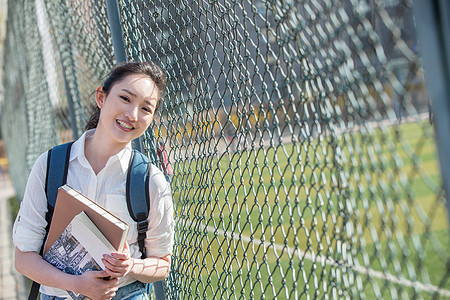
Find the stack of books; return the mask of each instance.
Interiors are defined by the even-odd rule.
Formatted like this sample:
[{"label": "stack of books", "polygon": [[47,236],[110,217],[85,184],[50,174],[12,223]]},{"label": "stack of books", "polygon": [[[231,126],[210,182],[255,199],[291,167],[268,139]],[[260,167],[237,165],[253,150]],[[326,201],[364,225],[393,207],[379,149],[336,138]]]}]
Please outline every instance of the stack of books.
[{"label": "stack of books", "polygon": [[[43,258],[54,266],[68,274],[79,275],[90,270],[95,270],[99,271],[104,269],[102,258],[103,254],[108,254],[112,252],[121,252],[125,245],[129,228],[127,224],[79,192],[67,185],[65,185],[59,188],[51,224],[45,246]],[[69,291],[69,295],[74,299],[83,299],[84,295],[79,295]]]}]

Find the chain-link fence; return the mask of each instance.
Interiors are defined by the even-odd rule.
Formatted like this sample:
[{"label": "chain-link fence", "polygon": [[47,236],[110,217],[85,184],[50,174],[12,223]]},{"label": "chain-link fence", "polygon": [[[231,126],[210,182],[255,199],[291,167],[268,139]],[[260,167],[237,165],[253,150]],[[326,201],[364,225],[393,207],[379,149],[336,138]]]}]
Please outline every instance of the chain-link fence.
[{"label": "chain-link fence", "polygon": [[[144,150],[166,173],[172,187],[176,210],[176,239],[171,276],[165,281],[166,297],[172,299],[300,299],[318,298],[409,299],[450,298],[449,222],[446,212],[446,200],[438,159],[431,111],[418,50],[411,1],[316,0],[300,1],[288,0],[134,1],[118,1],[124,51],[128,60],[154,60],[168,72],[168,89],[161,110],[143,140]],[[82,133],[95,88],[109,69],[116,63],[106,4],[102,1],[15,0],[8,2],[8,23],[5,50],[5,92],[1,113],[2,134],[7,146],[11,176],[18,194],[22,195],[28,173],[36,156],[55,144],[78,137]]]}]

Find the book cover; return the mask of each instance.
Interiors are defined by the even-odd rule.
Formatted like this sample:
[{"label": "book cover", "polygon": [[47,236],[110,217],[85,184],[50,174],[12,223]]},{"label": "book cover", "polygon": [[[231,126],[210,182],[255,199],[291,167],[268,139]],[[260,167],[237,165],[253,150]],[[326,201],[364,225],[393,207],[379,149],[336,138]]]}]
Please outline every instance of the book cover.
[{"label": "book cover", "polygon": [[116,251],[122,251],[125,244],[129,228],[128,224],[124,222],[79,192],[67,185],[65,185],[59,188],[51,224],[44,249],[44,254],[46,253],[63,232],[74,217],[78,214],[83,211],[96,226],[112,245]]},{"label": "book cover", "polygon": [[[43,258],[57,268],[68,274],[79,275],[87,271],[94,270],[99,271],[105,269],[101,259],[103,255],[114,251],[114,248],[95,225],[83,211],[76,215],[49,249],[46,253]],[[84,295],[78,294],[68,291],[69,295],[74,299],[84,299]]]}]

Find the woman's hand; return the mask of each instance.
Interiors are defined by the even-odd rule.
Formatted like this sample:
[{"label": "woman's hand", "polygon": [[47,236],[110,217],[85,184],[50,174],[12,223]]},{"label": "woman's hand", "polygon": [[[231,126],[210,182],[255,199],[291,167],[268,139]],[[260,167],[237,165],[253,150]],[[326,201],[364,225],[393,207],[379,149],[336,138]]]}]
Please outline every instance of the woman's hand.
[{"label": "woman's hand", "polygon": [[119,278],[124,276],[129,273],[131,269],[133,264],[133,260],[131,259],[130,254],[128,243],[126,243],[122,252],[114,252],[109,255],[103,255],[102,261],[105,266],[105,270],[109,276]]},{"label": "woman's hand", "polygon": [[101,271],[88,271],[80,275],[79,286],[76,292],[84,295],[90,299],[95,300],[101,300],[110,299],[115,296],[115,293],[118,289],[118,278],[113,278],[107,280],[103,279],[109,275],[105,270]]}]

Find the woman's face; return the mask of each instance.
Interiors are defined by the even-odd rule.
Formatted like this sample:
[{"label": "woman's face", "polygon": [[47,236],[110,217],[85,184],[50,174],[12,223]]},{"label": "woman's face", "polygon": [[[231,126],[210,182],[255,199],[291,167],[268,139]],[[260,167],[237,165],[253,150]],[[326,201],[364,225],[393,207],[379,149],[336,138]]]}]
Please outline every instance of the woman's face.
[{"label": "woman's face", "polygon": [[144,75],[129,75],[113,85],[108,95],[104,94],[100,86],[97,90],[96,98],[97,104],[101,110],[97,130],[100,130],[102,134],[108,135],[113,141],[126,145],[132,140],[142,135],[153,120],[159,92],[157,87],[151,79]]}]

